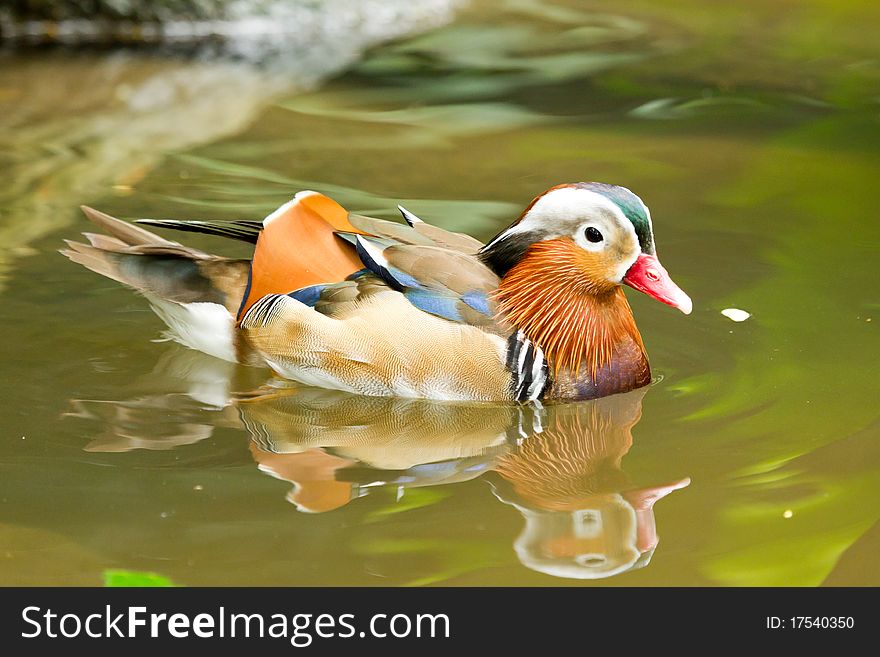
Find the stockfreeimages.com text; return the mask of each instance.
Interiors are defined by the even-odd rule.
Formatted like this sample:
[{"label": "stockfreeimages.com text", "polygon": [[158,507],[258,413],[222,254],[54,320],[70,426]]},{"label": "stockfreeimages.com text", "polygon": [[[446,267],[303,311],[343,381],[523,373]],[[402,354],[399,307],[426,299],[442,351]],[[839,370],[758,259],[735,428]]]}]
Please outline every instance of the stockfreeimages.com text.
[{"label": "stockfreeimages.com text", "polygon": [[272,638],[287,639],[295,647],[307,647],[317,638],[402,638],[407,637],[450,638],[450,618],[445,614],[373,614],[364,624],[358,623],[355,614],[302,613],[292,614],[229,613],[223,606],[212,613],[187,614],[183,613],[152,613],[142,606],[133,606],[114,611],[109,604],[103,611],[86,615],[79,613],[61,613],[35,606],[24,607],[22,617],[27,629],[21,633],[23,638],[49,637],[130,638],[162,637],[185,638]]}]

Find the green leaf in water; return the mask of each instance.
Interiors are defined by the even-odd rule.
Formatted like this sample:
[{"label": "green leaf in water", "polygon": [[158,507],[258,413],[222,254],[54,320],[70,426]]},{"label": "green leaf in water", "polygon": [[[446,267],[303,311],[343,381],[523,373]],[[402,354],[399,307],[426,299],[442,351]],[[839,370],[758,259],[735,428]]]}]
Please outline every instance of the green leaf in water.
[{"label": "green leaf in water", "polygon": [[104,585],[107,587],[174,587],[179,585],[163,575],[149,572],[134,571],[119,569],[108,569],[103,572]]}]

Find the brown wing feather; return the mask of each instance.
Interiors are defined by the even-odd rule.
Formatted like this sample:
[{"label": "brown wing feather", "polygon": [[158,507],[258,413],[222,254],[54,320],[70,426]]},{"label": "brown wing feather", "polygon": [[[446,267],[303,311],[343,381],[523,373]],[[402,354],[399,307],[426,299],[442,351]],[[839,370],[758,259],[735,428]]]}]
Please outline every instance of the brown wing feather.
[{"label": "brown wing feather", "polygon": [[354,214],[349,214],[349,221],[360,230],[373,236],[388,238],[406,245],[434,246],[474,256],[484,245],[478,240],[466,234],[448,231],[420,220],[407,212],[408,216],[412,218],[413,224],[405,224]]},{"label": "brown wing feather", "polygon": [[[144,245],[168,245],[181,246],[177,243],[167,240],[149,231],[111,216],[87,206],[80,207],[89,220],[120,241],[129,246]],[[189,250],[193,253],[201,253],[194,250]]]},{"label": "brown wing feather", "polygon": [[478,291],[487,293],[493,291],[498,287],[499,279],[493,272],[475,257],[445,248],[434,246],[421,246],[403,245],[390,247],[384,250],[383,254],[390,264],[412,276],[425,286],[438,289],[444,288],[459,294]]},{"label": "brown wing feather", "polygon": [[350,213],[348,217],[351,224],[363,232],[371,235],[390,239],[403,244],[429,245],[436,245],[434,241],[418,232],[412,227],[406,224]]},{"label": "brown wing feather", "polygon": [[424,222],[421,222],[414,225],[414,230],[430,240],[438,246],[443,247],[469,255],[474,255],[483,247],[483,243],[476,239],[463,233],[452,232]]}]

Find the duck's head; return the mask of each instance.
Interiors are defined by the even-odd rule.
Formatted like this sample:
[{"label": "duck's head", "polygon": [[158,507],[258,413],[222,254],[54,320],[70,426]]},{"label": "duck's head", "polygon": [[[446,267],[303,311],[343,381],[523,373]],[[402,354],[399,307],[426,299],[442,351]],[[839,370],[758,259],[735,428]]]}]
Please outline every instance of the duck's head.
[{"label": "duck's head", "polygon": [[[623,283],[687,314],[693,309],[691,299],[672,280],[658,259],[656,253],[650,212],[639,197],[624,187],[594,182],[557,185],[535,198],[516,221],[493,238],[480,252],[481,259],[502,279],[515,269],[527,268],[535,272],[535,278],[564,276],[575,288],[597,295],[610,291]],[[533,280],[534,285],[542,285],[542,280]]]}]

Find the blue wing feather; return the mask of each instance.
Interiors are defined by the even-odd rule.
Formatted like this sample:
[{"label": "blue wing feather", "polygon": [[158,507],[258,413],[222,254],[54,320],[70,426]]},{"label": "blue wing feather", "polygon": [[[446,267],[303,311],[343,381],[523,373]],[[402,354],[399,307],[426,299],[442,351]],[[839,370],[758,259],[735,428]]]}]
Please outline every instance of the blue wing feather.
[{"label": "blue wing feather", "polygon": [[461,296],[461,300],[467,305],[478,312],[488,317],[492,317],[493,315],[489,303],[488,295],[484,292],[478,291],[471,291],[465,293]]},{"label": "blue wing feather", "polygon": [[425,312],[456,322],[462,322],[464,321],[458,308],[458,299],[450,295],[445,295],[439,292],[425,289],[408,288],[403,292],[407,299],[416,307]]},{"label": "blue wing feather", "polygon": [[326,284],[318,284],[302,288],[289,293],[288,296],[308,306],[313,307],[315,306],[324,290],[329,286]]}]

